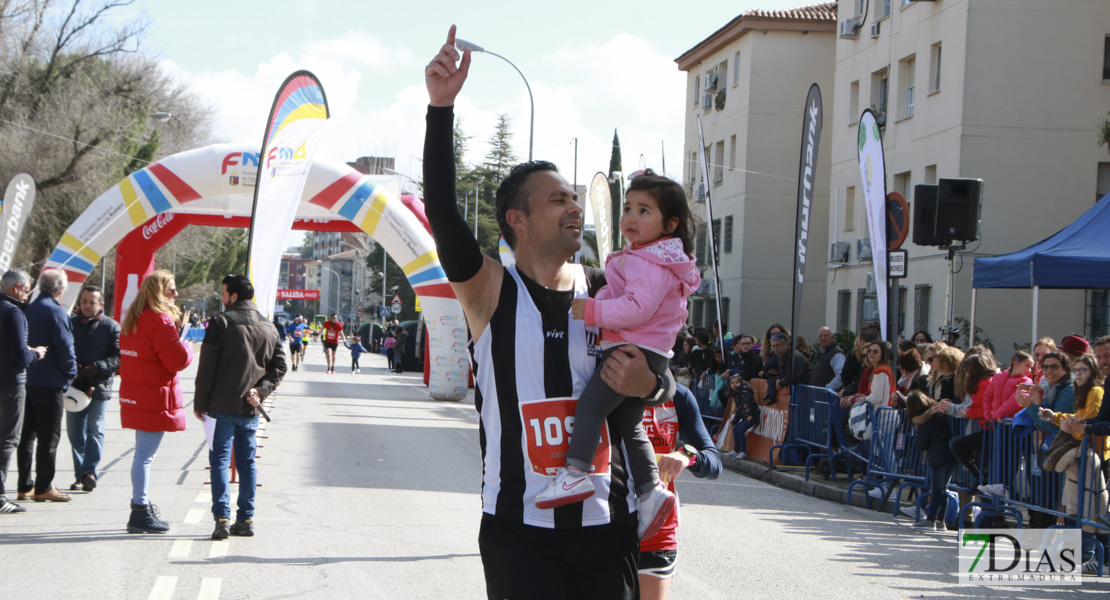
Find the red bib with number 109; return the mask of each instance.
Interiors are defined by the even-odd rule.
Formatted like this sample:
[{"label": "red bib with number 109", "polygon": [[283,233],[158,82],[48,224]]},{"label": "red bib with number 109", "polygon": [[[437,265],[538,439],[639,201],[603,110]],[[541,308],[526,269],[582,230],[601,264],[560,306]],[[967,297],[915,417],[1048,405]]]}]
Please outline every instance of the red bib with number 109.
[{"label": "red bib with number 109", "polygon": [[[533,472],[547,476],[554,476],[557,469],[565,466],[570,437],[573,433],[577,398],[552,398],[521,402],[520,407],[529,460]],[[610,446],[607,427],[602,427],[599,445],[593,459],[594,468],[591,472],[595,474],[609,474]]]}]

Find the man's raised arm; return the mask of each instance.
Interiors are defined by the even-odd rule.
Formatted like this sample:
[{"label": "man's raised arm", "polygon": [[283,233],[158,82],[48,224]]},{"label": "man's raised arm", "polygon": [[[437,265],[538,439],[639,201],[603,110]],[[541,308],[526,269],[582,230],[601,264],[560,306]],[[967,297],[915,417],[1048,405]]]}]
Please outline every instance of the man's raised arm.
[{"label": "man's raised arm", "polygon": [[424,150],[424,182],[426,215],[436,243],[440,262],[466,314],[473,337],[479,337],[487,325],[496,306],[503,272],[497,261],[484,255],[457,208],[453,135],[453,104],[465,81],[471,61],[470,49],[460,55],[455,46],[455,26],[451,25],[446,42],[425,69],[425,78],[430,100]]}]

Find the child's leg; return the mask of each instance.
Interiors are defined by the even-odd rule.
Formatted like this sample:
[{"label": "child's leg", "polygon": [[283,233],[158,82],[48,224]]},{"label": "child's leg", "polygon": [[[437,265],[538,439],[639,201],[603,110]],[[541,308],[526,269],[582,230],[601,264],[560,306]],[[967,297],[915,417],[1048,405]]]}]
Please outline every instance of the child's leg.
[{"label": "child's leg", "polygon": [[566,462],[567,466],[588,473],[593,465],[593,459],[598,447],[601,429],[605,419],[625,398],[608,387],[600,377],[601,365],[610,352],[606,352],[578,400],[576,409],[573,434],[570,439]]},{"label": "child's leg", "polygon": [[741,419],[733,429],[734,451],[746,453],[746,433],[750,425],[751,425],[747,419]]},{"label": "child's leg", "polygon": [[644,409],[639,399],[627,398],[613,413],[617,420],[620,433],[627,450],[629,461],[629,469],[636,485],[636,492],[638,496],[649,492],[659,484],[658,468],[654,448],[643,429],[643,417]]}]

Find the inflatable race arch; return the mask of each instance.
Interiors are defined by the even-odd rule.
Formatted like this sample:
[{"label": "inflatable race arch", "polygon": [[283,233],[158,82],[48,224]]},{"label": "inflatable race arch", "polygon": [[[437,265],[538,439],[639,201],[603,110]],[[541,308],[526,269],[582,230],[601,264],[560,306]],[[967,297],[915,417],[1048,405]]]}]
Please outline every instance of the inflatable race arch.
[{"label": "inflatable race arch", "polygon": [[[117,246],[115,293],[117,316],[129,274],[141,280],[154,269],[154,253],[189,224],[240,227],[249,226],[259,153],[239,144],[219,144],[175,154],[130,175],[96,199],[68,228],[44,267],[64,269],[71,283],[61,301],[64,306],[73,306],[81,287],[104,253]],[[461,306],[455,297],[440,265],[433,240],[416,215],[382,182],[356,171],[344,163],[317,157],[311,165],[293,228],[326,231],[363,231],[377,241],[403,270],[421,302],[428,329],[429,393],[437,400],[459,400],[466,397],[469,359],[466,349],[467,331]]]}]

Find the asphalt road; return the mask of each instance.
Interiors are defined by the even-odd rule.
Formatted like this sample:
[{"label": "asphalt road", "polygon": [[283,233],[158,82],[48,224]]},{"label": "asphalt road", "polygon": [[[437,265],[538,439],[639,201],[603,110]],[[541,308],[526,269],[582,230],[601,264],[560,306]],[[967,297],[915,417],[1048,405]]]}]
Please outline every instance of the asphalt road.
[{"label": "asphalt road", "polygon": [[[387,374],[382,357],[364,355],[362,373],[350,374],[343,351],[336,374],[326,375],[319,344],[310,346],[307,365],[288,375],[270,409],[273,420],[262,433],[255,537],[213,542],[205,440],[198,421],[190,419],[188,431],[166,435],[153,467],[151,496],[173,528],[166,535],[128,535],[124,528],[128,517],[133,433],[119,428],[118,403],[110,404],[106,448],[99,488],[66,504],[26,503],[28,513],[0,516],[0,598],[236,599],[241,598],[368,598],[377,599],[484,598],[484,581],[476,542],[480,513],[480,459],[473,402],[443,403],[429,400],[418,374]],[[681,501],[680,558],[670,597],[707,599],[902,598],[1000,597],[1041,598],[1106,597],[1110,578],[1086,579],[1081,589],[990,588],[959,585],[953,575],[957,562],[955,533],[921,533],[883,514],[815,499],[727,472],[714,482],[685,475],[677,482]],[[63,490],[73,481],[69,446],[63,431],[56,483]],[[182,376],[190,399],[193,369]]]}]

